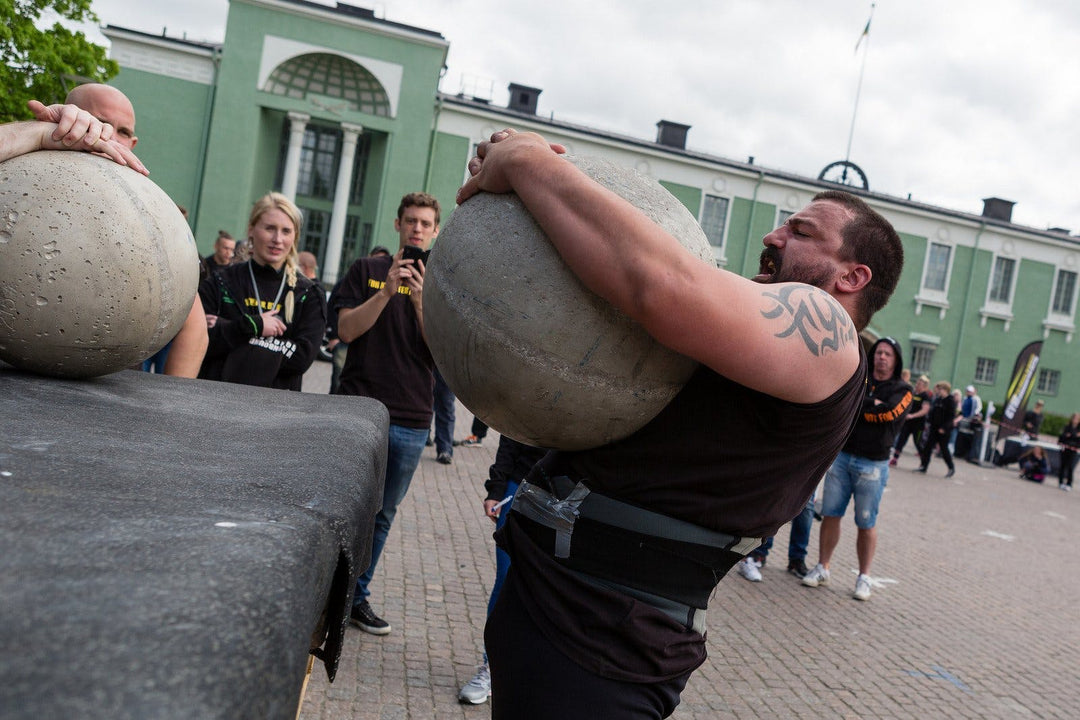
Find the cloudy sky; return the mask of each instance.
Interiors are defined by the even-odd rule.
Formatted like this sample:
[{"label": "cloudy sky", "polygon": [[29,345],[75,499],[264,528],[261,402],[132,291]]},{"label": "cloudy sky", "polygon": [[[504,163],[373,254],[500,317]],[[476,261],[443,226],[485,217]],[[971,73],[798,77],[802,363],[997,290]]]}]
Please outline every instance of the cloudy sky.
[{"label": "cloudy sky", "polygon": [[[490,95],[494,103],[505,105],[509,81],[541,88],[539,114],[650,140],[660,118],[689,124],[688,148],[741,161],[752,155],[759,165],[815,177],[828,163],[845,158],[861,66],[865,66],[850,158],[866,172],[872,190],[962,211],[981,213],[983,197],[996,196],[1017,202],[1012,220],[1035,228],[1064,227],[1080,234],[1080,2],[1069,0],[877,0],[869,38],[855,48],[872,9],[869,0],[683,0],[677,4],[650,0],[547,0],[543,3],[485,0],[352,0],[351,4],[373,8],[379,17],[438,31],[451,43],[442,91]],[[102,23],[199,40],[223,40],[228,0],[93,0]],[[108,42],[91,27],[87,33],[103,44]]]}]

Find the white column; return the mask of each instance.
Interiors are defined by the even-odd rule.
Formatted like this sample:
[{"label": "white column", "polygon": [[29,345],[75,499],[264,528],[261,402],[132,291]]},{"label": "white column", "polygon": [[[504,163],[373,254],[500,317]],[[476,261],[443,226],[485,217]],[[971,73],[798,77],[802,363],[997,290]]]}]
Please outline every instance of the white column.
[{"label": "white column", "polygon": [[353,169],[358,137],[363,130],[362,126],[343,122],[341,126],[344,134],[342,149],[335,190],[334,199],[321,280],[325,287],[332,287],[337,280],[338,272],[343,246],[343,240],[350,195]]},{"label": "white column", "polygon": [[288,116],[290,123],[290,133],[281,192],[290,200],[295,201],[300,167],[300,161],[303,138],[307,123],[310,119],[310,115],[289,111]]}]

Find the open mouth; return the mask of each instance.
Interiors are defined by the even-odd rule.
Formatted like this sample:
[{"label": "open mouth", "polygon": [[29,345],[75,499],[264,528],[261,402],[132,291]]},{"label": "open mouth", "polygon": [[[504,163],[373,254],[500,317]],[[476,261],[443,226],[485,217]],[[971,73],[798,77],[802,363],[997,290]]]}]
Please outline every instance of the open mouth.
[{"label": "open mouth", "polygon": [[763,250],[760,257],[759,266],[759,274],[753,278],[754,281],[767,283],[772,281],[779,269],[780,265],[780,260],[774,249],[770,247]]}]

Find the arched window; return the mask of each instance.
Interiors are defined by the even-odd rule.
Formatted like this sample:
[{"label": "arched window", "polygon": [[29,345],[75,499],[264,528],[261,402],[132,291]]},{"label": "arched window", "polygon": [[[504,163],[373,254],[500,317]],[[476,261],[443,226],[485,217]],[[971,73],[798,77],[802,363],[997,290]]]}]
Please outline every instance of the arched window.
[{"label": "arched window", "polygon": [[[330,100],[339,100],[340,108],[328,101],[326,110],[346,109],[384,117],[390,117],[390,104],[385,90],[379,81],[364,67],[345,57],[328,53],[311,53],[292,58],[275,68],[268,78],[262,89],[269,93],[302,100],[311,95]],[[318,106],[319,102],[313,98],[312,102]]]}]

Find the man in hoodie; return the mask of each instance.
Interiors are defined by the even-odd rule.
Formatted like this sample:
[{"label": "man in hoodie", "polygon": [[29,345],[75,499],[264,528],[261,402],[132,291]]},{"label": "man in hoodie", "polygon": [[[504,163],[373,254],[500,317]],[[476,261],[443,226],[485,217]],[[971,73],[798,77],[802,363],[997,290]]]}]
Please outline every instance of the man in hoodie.
[{"label": "man in hoodie", "polygon": [[874,343],[871,353],[873,366],[866,384],[866,394],[854,431],[826,474],[822,510],[823,519],[819,535],[819,563],[801,579],[805,586],[816,587],[829,583],[831,557],[840,539],[842,518],[850,499],[854,496],[859,572],[853,597],[858,600],[868,600],[871,593],[869,573],[876,547],[877,535],[875,526],[880,500],[887,482],[891,449],[912,400],[912,387],[901,379],[902,353],[899,344],[891,338],[885,337]]}]

